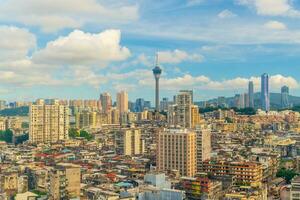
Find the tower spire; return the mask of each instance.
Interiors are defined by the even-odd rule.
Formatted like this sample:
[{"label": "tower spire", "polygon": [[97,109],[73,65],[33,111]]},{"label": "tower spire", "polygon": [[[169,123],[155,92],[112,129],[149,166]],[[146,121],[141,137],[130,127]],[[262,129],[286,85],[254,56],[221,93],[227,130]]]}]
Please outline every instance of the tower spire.
[{"label": "tower spire", "polygon": [[152,71],[153,71],[153,73],[155,80],[155,111],[158,112],[159,112],[159,82],[160,76],[162,72],[162,71],[158,64],[158,53],[156,53],[155,65]]},{"label": "tower spire", "polygon": [[157,51],[156,53],[155,66],[158,66],[159,64],[159,56]]}]

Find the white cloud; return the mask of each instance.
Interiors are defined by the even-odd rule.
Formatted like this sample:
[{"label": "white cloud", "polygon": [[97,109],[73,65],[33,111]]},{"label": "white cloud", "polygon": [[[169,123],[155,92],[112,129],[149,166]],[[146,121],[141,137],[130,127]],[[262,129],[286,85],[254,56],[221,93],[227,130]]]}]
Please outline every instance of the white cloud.
[{"label": "white cloud", "polygon": [[43,31],[48,32],[56,31],[63,28],[78,28],[87,23],[108,23],[116,22],[120,23],[132,21],[138,19],[138,6],[122,3],[113,3],[111,2],[104,5],[104,1],[102,4],[96,0],[25,0],[8,0],[0,2],[0,19],[19,22],[28,25],[37,26],[41,27]]},{"label": "white cloud", "polygon": [[[0,40],[0,81],[2,85],[18,87],[44,86],[73,85],[88,84],[96,88],[108,81],[108,76],[100,74],[96,71],[100,67],[114,61],[122,61],[126,59],[130,56],[130,51],[125,47],[120,46],[120,40],[121,34],[119,30],[109,30],[96,34],[85,33],[78,30],[74,31],[68,35],[49,42],[44,49],[37,50],[35,36],[26,29],[21,29],[16,27],[0,26],[0,35],[6,39]],[[116,80],[117,75],[121,79],[122,74],[113,75],[112,81]],[[128,76],[133,76],[129,74]]]},{"label": "white cloud", "polygon": [[162,51],[158,52],[159,58],[159,62],[162,63],[169,63],[176,64],[185,61],[199,62],[203,61],[203,56],[199,54],[188,54],[187,52],[180,50],[176,49],[173,51]]},{"label": "white cloud", "polygon": [[300,12],[298,10],[294,9],[290,2],[290,0],[237,0],[238,3],[242,5],[245,5],[253,7],[259,15],[274,16],[283,16],[298,17],[300,16]]},{"label": "white cloud", "polygon": [[12,60],[16,61],[16,60],[25,58],[30,50],[35,48],[36,46],[36,39],[34,35],[27,30],[11,26],[0,26],[0,34],[2,39],[0,41],[0,63],[8,60]]},{"label": "white cloud", "polygon": [[51,64],[64,65],[98,65],[96,66],[104,65],[108,62],[115,61],[121,61],[127,59],[130,55],[130,51],[125,47],[120,46],[121,31],[117,30],[107,30],[100,33],[96,34],[85,33],[79,30],[75,30],[67,36],[59,38],[53,41],[49,42],[45,48],[38,51],[33,54],[33,61],[37,63]]},{"label": "white cloud", "polygon": [[286,25],[284,23],[277,21],[270,21],[266,23],[265,22],[264,26],[269,29],[278,30],[284,30],[286,29]]},{"label": "white cloud", "polygon": [[154,62],[151,62],[149,57],[147,56],[143,53],[139,55],[139,56],[131,63],[135,65],[137,64],[141,64],[149,67],[154,65]]},{"label": "white cloud", "polygon": [[221,11],[218,15],[219,18],[223,19],[228,18],[232,18],[238,16],[229,10],[225,9],[226,10]]},{"label": "white cloud", "polygon": [[[202,76],[194,76],[187,74],[182,76],[173,78],[169,78],[161,77],[161,90],[170,90],[189,89],[214,90],[218,91],[227,90],[246,90],[248,83],[250,80],[254,82],[255,88],[258,92],[260,89],[260,77],[252,77],[248,78],[238,77],[231,79],[224,80],[220,81],[213,80],[206,76],[200,75]],[[270,87],[271,91],[278,91],[283,85],[287,85],[292,89],[298,88],[299,84],[295,78],[288,76],[286,77],[282,75],[278,74],[276,75],[270,76]],[[141,79],[139,82],[140,85],[145,86],[151,86],[151,78],[147,79]]]}]

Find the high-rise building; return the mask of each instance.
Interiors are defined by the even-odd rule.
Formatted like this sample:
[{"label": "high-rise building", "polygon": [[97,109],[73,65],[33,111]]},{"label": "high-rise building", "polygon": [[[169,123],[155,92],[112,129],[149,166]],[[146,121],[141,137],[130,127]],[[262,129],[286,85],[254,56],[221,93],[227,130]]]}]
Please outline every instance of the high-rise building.
[{"label": "high-rise building", "polygon": [[97,112],[89,111],[83,111],[75,114],[75,120],[76,128],[80,129],[85,128],[95,128],[97,124]]},{"label": "high-rise building", "polygon": [[180,90],[179,93],[186,93],[190,94],[191,100],[192,105],[194,101],[193,100],[193,90]]},{"label": "high-rise building", "polygon": [[145,103],[144,99],[143,98],[140,98],[136,99],[135,107],[135,111],[138,112],[143,112],[144,111]]},{"label": "high-rise building", "polygon": [[57,100],[53,100],[50,104],[45,104],[44,100],[40,99],[36,101],[36,103],[31,105],[29,111],[29,117],[30,115],[29,124],[29,141],[33,143],[54,143],[60,140],[68,139],[69,121],[69,107],[59,104]]},{"label": "high-rise building", "polygon": [[151,107],[151,102],[149,101],[144,101],[144,109],[150,109]]},{"label": "high-rise building", "polygon": [[197,171],[201,171],[202,167],[202,162],[208,160],[210,160],[211,156],[211,130],[210,128],[206,126],[201,126],[203,127],[198,127],[196,128],[197,148]]},{"label": "high-rise building", "polygon": [[254,86],[253,81],[249,81],[248,86],[248,92],[249,106],[250,108],[254,108]]},{"label": "high-rise building", "polygon": [[287,86],[283,86],[281,89],[281,108],[288,108],[290,107],[289,100],[289,87]]},{"label": "high-rise building", "polygon": [[138,155],[144,153],[144,142],[141,138],[141,131],[140,129],[132,128],[123,128],[125,129],[121,129],[115,132],[115,144],[117,148],[116,150],[118,155],[130,155],[128,156],[134,155]]},{"label": "high-rise building", "polygon": [[190,106],[191,108],[190,107],[191,113],[191,126],[189,127],[194,128],[196,127],[196,126],[200,124],[201,119],[199,111],[199,107],[196,105],[192,105]]},{"label": "high-rise building", "polygon": [[123,91],[122,91],[118,93],[117,94],[117,107],[120,113],[120,114],[127,113],[128,111],[128,96],[127,92]]},{"label": "high-rise building", "polygon": [[226,100],[227,99],[223,96],[219,96],[221,97],[218,97],[217,102],[218,106],[221,107],[227,107]]},{"label": "high-rise building", "polygon": [[115,107],[111,108],[111,109],[109,113],[110,115],[110,120],[111,118],[110,123],[113,124],[120,124],[120,114],[119,110]]},{"label": "high-rise building", "polygon": [[269,85],[269,75],[265,73],[263,75],[262,73],[261,80],[261,106],[262,110],[267,111],[271,110],[270,109],[270,102]]},{"label": "high-rise building", "polygon": [[156,65],[152,71],[153,71],[153,74],[155,78],[155,111],[158,112],[159,112],[159,85],[159,81],[162,71],[163,70],[159,67],[158,62],[158,54],[156,57]]},{"label": "high-rise building", "polygon": [[249,94],[248,93],[244,93],[243,95],[244,99],[244,106],[245,108],[250,106],[249,99]]},{"label": "high-rise building", "polygon": [[158,171],[177,170],[179,171],[180,175],[185,176],[194,176],[196,172],[196,133],[192,132],[187,129],[166,129],[163,131],[158,133],[157,140],[158,141],[157,146],[157,167]]},{"label": "high-rise building", "polygon": [[163,98],[163,99],[160,104],[160,109],[163,111],[167,111],[168,109],[168,105],[169,107],[170,103],[168,99],[169,98]]},{"label": "high-rise building", "polygon": [[180,91],[180,92],[175,98],[175,104],[169,106],[168,111],[168,121],[169,125],[174,126],[179,126],[183,128],[194,128],[197,123],[198,123],[200,119],[198,106],[192,104],[192,95],[190,91]]},{"label": "high-rise building", "polygon": [[106,92],[104,94],[103,92],[100,96],[101,106],[102,108],[102,112],[107,113],[109,113],[110,109],[111,111],[112,105],[112,99],[110,94]]},{"label": "high-rise building", "polygon": [[54,167],[50,172],[50,199],[56,200],[57,199],[71,199],[80,198],[80,187],[81,179],[80,166],[78,166],[73,164],[65,163],[67,164],[62,163]]}]

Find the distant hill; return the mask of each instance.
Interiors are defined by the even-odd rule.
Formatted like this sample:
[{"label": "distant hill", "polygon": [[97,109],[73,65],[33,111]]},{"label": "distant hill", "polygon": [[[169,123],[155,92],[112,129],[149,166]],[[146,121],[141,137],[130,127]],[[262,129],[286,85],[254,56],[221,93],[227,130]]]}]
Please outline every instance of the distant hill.
[{"label": "distant hill", "polygon": [[29,112],[29,108],[28,106],[24,106],[24,107],[13,108],[3,109],[5,110],[0,110],[0,116],[28,116]]},{"label": "distant hill", "polygon": [[[277,109],[281,108],[281,94],[279,93],[270,93],[270,104],[272,109]],[[300,97],[289,95],[289,101],[291,105],[295,106],[300,105]],[[261,103],[260,100],[260,92],[258,92],[254,94],[254,98],[255,106],[258,107],[259,107]],[[225,100],[228,105],[229,103],[234,101],[234,97],[226,97]],[[209,103],[217,103],[218,99],[216,98],[212,99],[209,100],[205,102]],[[194,102],[198,105],[203,105],[204,102]]]}]

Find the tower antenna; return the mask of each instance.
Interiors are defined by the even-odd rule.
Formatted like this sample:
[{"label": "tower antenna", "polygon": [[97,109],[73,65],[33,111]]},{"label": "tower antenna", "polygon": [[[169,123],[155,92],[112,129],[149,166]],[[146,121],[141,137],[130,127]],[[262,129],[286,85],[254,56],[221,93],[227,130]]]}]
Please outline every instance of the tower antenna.
[{"label": "tower antenna", "polygon": [[155,66],[158,66],[159,64],[159,56],[157,51],[156,53]]}]

